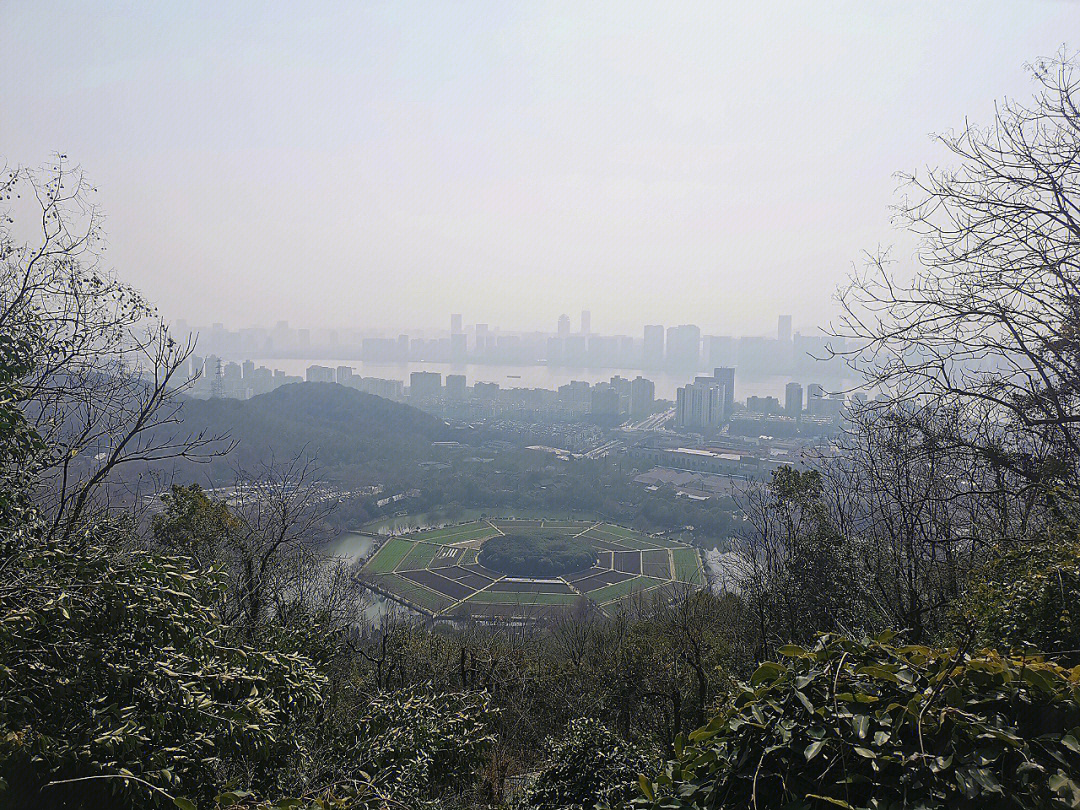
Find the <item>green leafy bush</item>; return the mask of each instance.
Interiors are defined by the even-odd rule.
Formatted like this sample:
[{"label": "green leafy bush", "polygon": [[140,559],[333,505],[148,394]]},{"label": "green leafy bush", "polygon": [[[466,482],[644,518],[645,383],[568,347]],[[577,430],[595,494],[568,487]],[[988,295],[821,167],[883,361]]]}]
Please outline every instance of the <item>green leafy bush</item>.
[{"label": "green leafy bush", "polygon": [[572,721],[562,735],[548,741],[545,754],[546,766],[526,791],[521,804],[530,810],[557,810],[586,809],[623,803],[636,795],[638,775],[649,769],[650,761],[644,752],[621,738],[595,719],[585,718]]},{"label": "green leafy bush", "polygon": [[974,631],[981,643],[991,647],[1034,650],[1070,664],[1080,663],[1080,543],[1074,530],[1058,528],[1051,532],[1047,542],[1030,542],[1006,551],[978,572],[961,606],[961,633]]},{"label": "green leafy bush", "polygon": [[462,792],[475,781],[475,775],[495,739],[490,729],[495,716],[488,695],[476,692],[435,692],[424,686],[381,694],[373,699],[358,722],[349,760],[357,768],[352,775],[361,781],[369,777],[379,794],[389,796],[409,807],[432,803],[445,793]]},{"label": "green leafy bush", "polygon": [[246,646],[230,638],[210,606],[217,601],[220,577],[189,565],[186,560],[136,552],[120,552],[89,539],[81,549],[60,545],[33,544],[9,561],[5,586],[0,589],[0,781],[12,806],[120,807],[146,805],[152,796],[210,797],[211,787],[242,775],[246,784],[275,785],[277,769],[297,755],[303,736],[296,732],[320,707],[323,679],[304,656]]},{"label": "green leafy bush", "polygon": [[827,807],[864,808],[1076,808],[1080,803],[1080,669],[1068,670],[1040,659],[1004,657],[988,651],[969,656],[952,649],[893,645],[889,634],[863,642],[823,635],[812,651],[790,646],[781,649],[783,661],[762,664],[731,706],[676,745],[676,756],[653,782],[643,778],[638,806],[660,808],[804,808]]}]

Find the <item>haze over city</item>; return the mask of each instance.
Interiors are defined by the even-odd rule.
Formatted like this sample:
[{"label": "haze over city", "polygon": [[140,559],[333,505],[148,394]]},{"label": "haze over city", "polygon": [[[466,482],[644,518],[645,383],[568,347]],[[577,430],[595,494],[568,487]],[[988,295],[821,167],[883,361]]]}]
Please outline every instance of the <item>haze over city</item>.
[{"label": "haze over city", "polygon": [[876,1],[411,0],[0,0],[0,807],[58,810],[825,810],[1080,810],[1080,49],[1080,0]]},{"label": "haze over city", "polygon": [[635,334],[647,323],[695,323],[715,334],[771,334],[777,312],[790,312],[804,331],[828,321],[835,285],[866,250],[892,245],[905,263],[913,245],[889,226],[895,171],[939,164],[944,156],[927,135],[989,116],[995,98],[1032,92],[1023,64],[1056,51],[1076,26],[1073,3],[682,3],[660,6],[643,3],[306,3],[299,19],[292,4],[9,2],[0,4],[0,141],[6,154],[34,166],[61,150],[87,170],[108,220],[108,263],[157,303],[168,318],[268,327],[284,318],[306,327],[418,329],[443,325],[448,311],[507,329],[548,329],[560,313],[589,309],[597,332]]}]

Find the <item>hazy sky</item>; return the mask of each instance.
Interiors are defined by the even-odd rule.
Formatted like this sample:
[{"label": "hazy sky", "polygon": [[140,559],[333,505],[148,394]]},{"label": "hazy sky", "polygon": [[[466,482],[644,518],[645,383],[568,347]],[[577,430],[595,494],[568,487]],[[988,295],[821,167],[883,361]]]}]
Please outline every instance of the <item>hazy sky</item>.
[{"label": "hazy sky", "polygon": [[709,333],[747,333],[773,330],[777,312],[791,312],[797,328],[826,320],[834,287],[864,250],[894,244],[902,260],[911,250],[888,224],[896,173],[942,159],[927,135],[973,120],[987,121],[995,98],[1031,96],[1025,63],[1080,43],[1080,5],[1070,2],[708,2],[703,4],[608,2],[281,3],[75,2],[0,0],[0,161],[36,165],[62,150],[91,174],[107,214],[110,266],[153,298],[167,317],[244,326],[290,319],[296,326],[445,327],[451,312],[507,328],[554,328],[557,315],[591,308],[594,331],[638,333],[642,323],[698,323]]}]

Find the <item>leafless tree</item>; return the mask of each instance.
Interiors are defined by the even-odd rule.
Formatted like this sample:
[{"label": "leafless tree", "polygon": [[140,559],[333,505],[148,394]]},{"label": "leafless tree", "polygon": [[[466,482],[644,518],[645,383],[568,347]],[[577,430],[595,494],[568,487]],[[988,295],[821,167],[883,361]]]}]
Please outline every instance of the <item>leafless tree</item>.
[{"label": "leafless tree", "polygon": [[190,383],[186,365],[193,348],[190,338],[178,344],[152,306],[137,292],[111,277],[102,266],[102,215],[92,199],[94,191],[84,174],[59,155],[53,165],[41,170],[16,169],[5,172],[0,194],[7,208],[0,213],[0,331],[26,339],[33,347],[33,370],[23,384],[21,406],[50,451],[35,467],[38,503],[50,521],[50,536],[69,538],[88,512],[108,508],[119,469],[128,465],[176,457],[203,459],[223,449],[213,436],[187,434],[180,419],[180,395]]},{"label": "leafless tree", "polygon": [[1035,489],[1025,488],[1008,469],[988,463],[982,455],[948,439],[965,429],[966,416],[949,408],[924,406],[914,415],[902,404],[853,409],[835,453],[816,461],[837,527],[852,549],[853,575],[878,625],[906,630],[918,640],[943,630],[949,604],[963,592],[969,572],[990,553],[995,544],[1014,542],[1025,535],[1037,501]]},{"label": "leafless tree", "polygon": [[281,464],[272,459],[254,471],[237,471],[229,500],[230,513],[234,517],[218,555],[229,571],[234,590],[225,616],[228,622],[241,622],[250,633],[255,633],[276,610],[302,606],[302,601],[319,593],[320,611],[349,612],[349,601],[355,594],[349,583],[353,578],[334,573],[328,578],[330,562],[320,550],[328,538],[326,520],[336,504],[333,492],[320,482],[315,461],[299,456]]},{"label": "leafless tree", "polygon": [[834,509],[837,502],[820,470],[802,471],[782,467],[769,482],[749,482],[736,499],[747,521],[732,541],[731,575],[733,586],[742,600],[747,632],[755,639],[754,660],[766,659],[779,644],[804,641],[823,631],[856,632],[865,618],[864,605],[852,558],[857,550],[839,529],[840,519]]},{"label": "leafless tree", "polygon": [[913,280],[902,281],[886,257],[874,256],[838,295],[843,314],[834,331],[849,344],[848,359],[869,382],[919,413],[919,408],[952,408],[965,416],[963,427],[948,438],[1022,477],[1027,485],[1062,481],[1076,493],[1080,452],[1080,110],[1077,106],[1080,82],[1075,63],[1062,54],[1031,66],[1038,91],[1030,104],[1007,99],[998,106],[991,126],[982,129],[970,123],[937,139],[960,165],[903,176],[907,194],[897,209],[898,220],[922,241]]}]

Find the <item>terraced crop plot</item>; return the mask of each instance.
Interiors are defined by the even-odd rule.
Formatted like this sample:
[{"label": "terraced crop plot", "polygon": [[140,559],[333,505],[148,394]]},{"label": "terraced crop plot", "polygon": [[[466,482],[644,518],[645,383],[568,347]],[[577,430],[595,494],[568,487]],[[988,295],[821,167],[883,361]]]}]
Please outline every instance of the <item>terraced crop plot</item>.
[{"label": "terraced crop plot", "polygon": [[[664,593],[665,587],[702,586],[705,580],[698,550],[671,540],[653,537],[618,526],[561,520],[485,520],[388,539],[362,567],[362,577],[375,590],[429,616],[441,618],[523,622],[562,615],[589,601],[608,614],[623,609],[643,594],[645,598]],[[487,540],[503,534],[521,537],[562,537],[595,554],[593,567],[556,576],[506,576],[477,563],[478,552]]]},{"label": "terraced crop plot", "polygon": [[543,593],[577,593],[564,581],[532,580],[510,580],[505,578],[491,584],[488,590],[490,592]]}]

